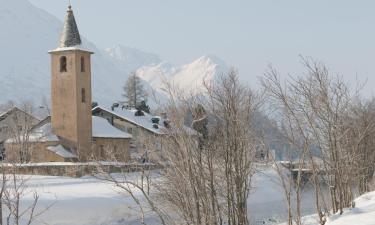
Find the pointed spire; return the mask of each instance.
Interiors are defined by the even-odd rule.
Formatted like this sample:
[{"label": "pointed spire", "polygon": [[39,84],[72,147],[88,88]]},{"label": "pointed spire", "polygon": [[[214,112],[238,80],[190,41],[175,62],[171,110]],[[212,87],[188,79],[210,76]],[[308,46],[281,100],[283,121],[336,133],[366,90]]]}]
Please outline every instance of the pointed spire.
[{"label": "pointed spire", "polygon": [[64,25],[60,38],[60,41],[59,48],[70,47],[81,45],[81,40],[78,28],[75,19],[71,5],[68,6],[67,14],[65,18]]}]

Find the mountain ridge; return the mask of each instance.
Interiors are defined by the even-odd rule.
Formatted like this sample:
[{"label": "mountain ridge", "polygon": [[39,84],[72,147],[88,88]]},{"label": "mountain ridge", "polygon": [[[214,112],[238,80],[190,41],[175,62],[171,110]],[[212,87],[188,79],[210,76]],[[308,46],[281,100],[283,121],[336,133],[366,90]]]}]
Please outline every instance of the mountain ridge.
[{"label": "mountain ridge", "polygon": [[[5,0],[0,6],[0,27],[8,32],[0,32],[0,76],[0,105],[10,100],[17,102],[26,101],[32,101],[36,104],[40,104],[43,99],[49,99],[50,93],[50,59],[47,51],[57,48],[60,33],[62,28],[62,22],[44,10],[36,7],[27,0]],[[101,104],[107,105],[122,99],[122,87],[130,71],[145,71],[140,76],[144,79],[146,87],[160,92],[160,78],[155,71],[159,70],[166,74],[178,84],[183,84],[186,89],[194,89],[194,82],[203,78],[210,79],[218,73],[217,68],[225,68],[224,62],[212,56],[208,58],[202,57],[189,64],[177,66],[162,60],[159,56],[134,48],[119,46],[103,50],[99,49],[93,43],[82,37],[83,45],[95,53],[92,58],[92,78],[93,100]],[[189,79],[189,83],[183,81]],[[192,85],[190,88],[187,84]]]}]

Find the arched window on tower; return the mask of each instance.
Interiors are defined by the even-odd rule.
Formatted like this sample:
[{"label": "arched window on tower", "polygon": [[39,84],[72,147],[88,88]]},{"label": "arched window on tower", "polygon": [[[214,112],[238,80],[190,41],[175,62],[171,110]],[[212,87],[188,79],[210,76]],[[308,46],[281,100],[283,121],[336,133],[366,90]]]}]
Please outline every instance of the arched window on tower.
[{"label": "arched window on tower", "polygon": [[67,72],[67,60],[66,56],[62,56],[61,58],[60,56],[60,72]]},{"label": "arched window on tower", "polygon": [[81,102],[84,103],[86,102],[86,95],[85,90],[83,87],[81,90]]},{"label": "arched window on tower", "polygon": [[83,56],[81,58],[81,72],[85,72],[85,60]]}]

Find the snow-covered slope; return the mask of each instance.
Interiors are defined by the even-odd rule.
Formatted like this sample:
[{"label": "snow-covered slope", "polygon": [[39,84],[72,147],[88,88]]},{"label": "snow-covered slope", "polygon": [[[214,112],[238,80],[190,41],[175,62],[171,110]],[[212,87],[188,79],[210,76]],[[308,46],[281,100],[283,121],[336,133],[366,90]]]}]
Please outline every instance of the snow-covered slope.
[{"label": "snow-covered slope", "polygon": [[131,72],[129,71],[134,71],[145,65],[154,65],[159,64],[162,60],[157,55],[150,53],[145,52],[135,48],[126,47],[121,45],[119,45],[114,47],[106,49],[105,53],[113,59],[113,61],[121,70]]},{"label": "snow-covered slope", "polygon": [[[342,215],[338,213],[329,217],[325,225],[375,225],[375,191],[364,194],[361,196],[354,200],[355,204],[355,208],[345,209]],[[316,214],[306,216],[302,218],[304,225],[319,225],[318,219]],[[282,223],[281,225],[285,225],[288,223]]]},{"label": "snow-covered slope", "polygon": [[[57,47],[62,24],[63,23],[45,11],[34,6],[27,0],[2,0],[0,6],[0,94],[0,105],[10,100],[18,102],[31,100],[36,104],[40,104],[43,98],[49,99],[50,93],[50,59],[47,52]],[[161,75],[166,76],[176,84],[187,89],[195,89],[200,86],[202,80],[212,79],[223,67],[223,62],[213,57],[203,57],[190,64],[179,67],[164,62],[156,55],[143,52],[137,49],[120,46],[103,51],[98,48],[83,37],[84,46],[96,53],[92,57],[92,76],[93,100],[105,105],[122,99],[122,87],[128,75],[132,71],[139,69],[141,77],[145,80],[145,88],[161,90]],[[159,98],[163,98],[162,94],[155,93]]]},{"label": "snow-covered slope", "polygon": [[[4,102],[10,100],[17,101],[32,100],[38,105],[44,96],[48,99],[50,94],[50,59],[46,51],[57,48],[59,36],[63,23],[46,12],[34,6],[26,0],[3,0],[0,5],[0,25],[2,32],[0,32],[0,77],[1,81],[0,86],[0,102]],[[93,56],[93,90],[94,100],[108,103],[121,96],[121,90],[119,83],[123,82],[125,78],[119,69],[117,69],[111,59],[104,54],[91,43],[84,39],[85,46],[96,53]]]},{"label": "snow-covered slope", "polygon": [[135,49],[121,46],[115,46],[117,47],[110,48],[106,50],[107,55],[111,57],[115,63],[124,73],[128,73],[132,71],[136,71],[140,78],[145,81],[155,90],[162,93],[166,86],[166,82],[174,86],[175,87],[189,92],[200,93],[204,90],[204,82],[210,82],[216,79],[219,75],[228,71],[228,67],[224,61],[213,55],[203,56],[192,62],[181,66],[177,66],[165,61],[162,61],[158,56]]},{"label": "snow-covered slope", "polygon": [[330,218],[329,219],[327,225],[351,225],[355,224],[366,225],[375,225],[375,192],[371,192],[361,196],[355,200],[356,206],[357,207],[353,209],[349,209],[345,210],[344,214],[340,216],[341,215],[335,215]]},{"label": "snow-covered slope", "polygon": [[228,68],[224,62],[220,59],[214,56],[203,56],[198,59],[188,64],[178,67],[166,62],[161,63],[155,66],[154,65],[142,67],[137,71],[140,77],[148,82],[157,90],[162,90],[165,86],[165,82],[169,83],[175,87],[184,91],[190,92],[191,91],[198,94],[204,91],[204,84],[215,80],[219,75],[228,71]]}]

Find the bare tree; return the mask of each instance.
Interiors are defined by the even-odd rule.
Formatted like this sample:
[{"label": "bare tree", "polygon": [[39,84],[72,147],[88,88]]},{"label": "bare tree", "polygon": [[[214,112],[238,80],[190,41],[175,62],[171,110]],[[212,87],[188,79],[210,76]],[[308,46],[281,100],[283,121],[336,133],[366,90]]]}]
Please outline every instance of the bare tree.
[{"label": "bare tree", "polygon": [[[325,197],[321,190],[322,182],[328,184],[330,191],[330,206],[334,213],[338,212],[342,213],[344,207],[350,207],[354,198],[355,182],[362,172],[358,172],[355,165],[364,149],[371,151],[368,145],[368,139],[373,133],[373,126],[369,114],[364,117],[364,108],[354,106],[354,100],[358,95],[358,89],[352,92],[341,76],[332,76],[324,65],[302,57],[303,63],[307,70],[307,74],[299,77],[291,77],[284,82],[281,81],[276,70],[271,68],[262,80],[263,86],[267,91],[277,109],[281,112],[286,121],[289,139],[291,143],[304,153],[298,157],[306,157],[315,189],[316,201],[316,208],[321,224],[325,223],[324,213],[328,213]],[[317,149],[321,152],[320,157],[321,163],[312,153],[311,149]],[[358,112],[362,112],[359,117]]]},{"label": "bare tree", "polygon": [[346,136],[345,143],[351,155],[356,157],[351,158],[352,165],[351,176],[353,177],[360,194],[370,191],[370,185],[373,180],[375,169],[375,103],[374,99],[364,100],[357,98],[352,104],[348,115],[345,121],[346,126],[349,130]]},{"label": "bare tree", "polygon": [[147,99],[147,93],[144,88],[144,86],[142,83],[142,81],[138,76],[136,72],[132,72],[129,76],[123,88],[124,92],[123,96],[126,98],[126,102],[129,107],[137,108],[143,101],[145,103]]},{"label": "bare tree", "polygon": [[[255,163],[255,152],[262,144],[258,139],[254,130],[253,116],[260,108],[262,102],[260,96],[241,83],[238,78],[237,72],[233,70],[228,74],[222,76],[220,80],[212,84],[206,84],[207,92],[206,97],[189,96],[191,97],[181,96],[176,89],[169,89],[171,96],[169,103],[162,110],[168,114],[168,127],[163,129],[162,150],[155,142],[158,138],[149,137],[143,144],[154,160],[164,168],[159,171],[157,181],[152,182],[152,176],[146,171],[141,172],[137,182],[128,178],[126,171],[122,173],[124,179],[119,179],[109,174],[104,175],[105,179],[115,184],[131,196],[140,209],[141,221],[144,225],[144,210],[148,208],[157,213],[161,224],[171,224],[214,225],[218,224],[245,225],[249,224],[247,208],[247,199],[251,189],[250,185]],[[194,130],[185,125],[185,117],[188,112],[193,112],[193,124]],[[134,195],[136,189],[143,194],[139,196]],[[209,117],[213,118],[211,123]]]},{"label": "bare tree", "polygon": [[145,215],[148,210],[154,212],[159,220],[160,224],[164,225],[168,224],[172,224],[172,221],[167,213],[158,206],[154,197],[154,193],[151,192],[151,178],[153,171],[152,172],[153,164],[148,164],[138,165],[141,170],[134,173],[130,173],[131,171],[130,169],[125,167],[119,171],[119,173],[112,174],[108,166],[117,166],[120,168],[125,165],[124,164],[111,149],[108,145],[104,150],[107,156],[108,162],[103,162],[98,159],[94,154],[92,158],[96,163],[97,170],[94,176],[99,179],[113,184],[117,188],[124,193],[129,195],[134,202],[137,207],[139,211],[140,219],[141,224],[146,225]]},{"label": "bare tree", "polygon": [[5,135],[7,141],[5,145],[8,146],[5,153],[8,160],[20,162],[29,162],[31,155],[29,138],[31,129],[39,120],[33,116],[34,111],[34,107],[31,103],[25,102],[18,107],[14,106],[8,109],[7,113],[2,120],[1,123],[4,129],[3,135]]},{"label": "bare tree", "polygon": [[[232,70],[228,75],[223,75],[217,83],[206,84],[207,96],[202,98],[194,97],[185,98],[173,92],[170,104],[168,106],[168,115],[172,125],[167,131],[167,137],[163,142],[162,155],[164,159],[162,162],[165,167],[162,173],[163,179],[157,185],[158,193],[175,214],[179,215],[183,224],[248,224],[247,205],[247,200],[250,189],[251,178],[254,171],[255,153],[259,143],[255,134],[253,116],[260,106],[259,96],[240,83],[236,72]],[[193,127],[200,133],[195,133],[184,125],[185,114],[193,111]],[[212,117],[212,123],[205,124],[208,117]]]},{"label": "bare tree", "polygon": [[[18,164],[8,164],[6,165],[2,165],[2,177],[1,200],[1,219],[0,224],[12,225],[16,225],[23,224],[30,225],[41,221],[37,221],[38,217],[47,211],[52,207],[54,203],[51,204],[42,209],[38,209],[37,205],[39,201],[40,195],[35,190],[31,190],[28,185],[29,178],[24,175],[18,175]],[[33,198],[32,202],[28,205],[23,205],[21,201],[25,196],[31,194]],[[3,215],[4,210],[6,213],[6,216]],[[6,211],[3,207],[4,204]]]},{"label": "bare tree", "polygon": [[[306,167],[306,159],[311,158],[311,154],[310,149],[312,145],[311,135],[309,131],[305,126],[305,117],[308,116],[305,106],[298,101],[301,97],[301,94],[296,90],[290,91],[292,88],[282,84],[278,76],[277,71],[270,67],[270,69],[262,81],[263,86],[268,94],[270,103],[275,108],[274,110],[277,114],[278,121],[280,125],[277,129],[280,129],[282,134],[281,138],[288,146],[288,150],[284,157],[290,162],[284,165],[277,163],[274,158],[274,165],[279,176],[286,200],[288,212],[288,224],[292,225],[294,221],[298,225],[302,225],[301,216],[301,193],[302,187],[306,181],[306,177],[303,174]],[[294,211],[293,205],[295,205],[295,210]],[[295,198],[295,204],[293,203]]]}]

